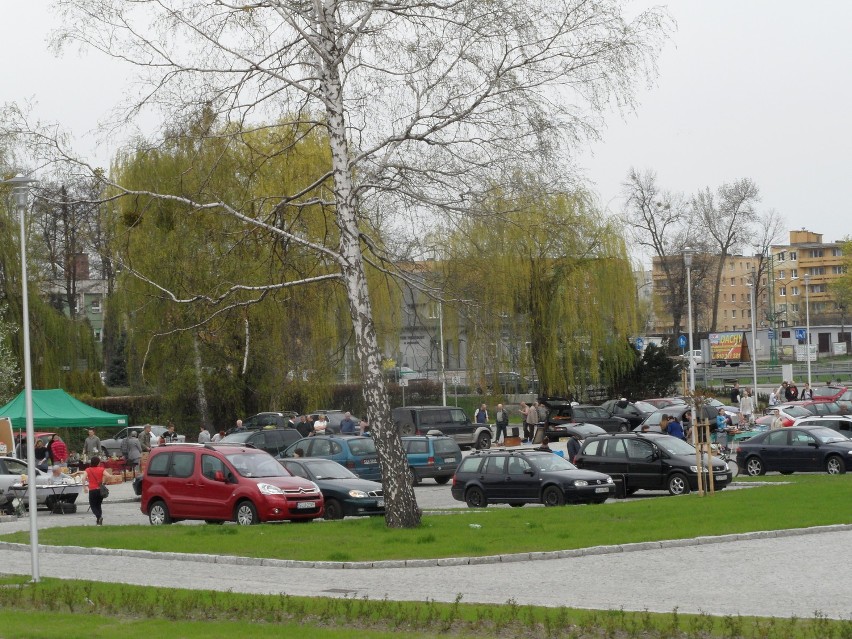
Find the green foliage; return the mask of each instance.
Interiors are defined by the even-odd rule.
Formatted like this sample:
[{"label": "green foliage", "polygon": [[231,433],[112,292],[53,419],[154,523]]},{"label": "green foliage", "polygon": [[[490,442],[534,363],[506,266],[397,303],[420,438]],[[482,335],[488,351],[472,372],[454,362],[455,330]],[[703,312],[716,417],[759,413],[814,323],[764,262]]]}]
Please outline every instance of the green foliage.
[{"label": "green foliage", "polygon": [[634,366],[615,378],[612,388],[612,396],[628,397],[633,400],[652,397],[663,397],[668,395],[670,390],[679,378],[680,364],[667,355],[666,350],[650,343],[644,350],[641,356],[634,349]]},{"label": "green foliage", "polygon": [[[450,235],[443,283],[447,297],[465,301],[459,304],[444,305],[474,327],[466,332],[470,369],[484,373],[508,370],[505,350],[494,346],[508,342],[518,355],[512,361],[521,373],[537,372],[541,394],[572,395],[571,391],[610,382],[632,364],[633,353],[626,339],[635,332],[637,314],[631,267],[622,235],[612,222],[603,218],[583,192],[552,194],[525,187],[516,195],[497,193],[481,206],[487,213],[462,219]],[[529,342],[529,350],[519,347]]]},{"label": "green foliage", "polygon": [[[328,187],[328,145],[319,131],[297,126],[263,127],[244,133],[233,128],[218,129],[205,112],[185,131],[176,131],[159,149],[137,149],[118,157],[112,175],[124,188],[176,196],[172,199],[138,194],[122,198],[112,220],[123,240],[117,248],[118,258],[129,267],[120,278],[120,291],[111,302],[127,341],[119,344],[109,370],[110,381],[125,379],[135,392],[160,391],[166,410],[178,420],[199,420],[199,378],[203,386],[213,427],[229,425],[238,416],[265,410],[315,408],[329,402],[329,389],[347,355],[343,346],[350,340],[351,324],[343,291],[334,281],[277,290],[265,287],[337,273],[340,267],[326,256],[281,238],[273,229],[285,229],[319,245],[336,246],[340,238],[331,208],[324,204]],[[374,271],[373,308],[386,309],[395,294]],[[300,200],[282,200],[282,192],[306,189]],[[193,129],[222,135],[195,137]],[[393,330],[393,321],[379,327],[380,333]],[[209,207],[193,206],[190,202],[217,202]],[[200,367],[195,356],[194,343],[198,344]],[[237,211],[249,219],[239,219],[230,212]]]}]

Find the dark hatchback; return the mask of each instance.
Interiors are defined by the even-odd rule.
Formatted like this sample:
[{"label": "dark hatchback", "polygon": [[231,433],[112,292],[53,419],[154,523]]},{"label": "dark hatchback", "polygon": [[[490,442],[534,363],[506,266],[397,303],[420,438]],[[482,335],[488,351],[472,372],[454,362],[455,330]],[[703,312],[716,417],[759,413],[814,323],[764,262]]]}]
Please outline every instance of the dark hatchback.
[{"label": "dark hatchback", "polygon": [[221,442],[248,445],[268,453],[273,456],[277,456],[293,443],[301,439],[301,434],[294,428],[285,428],[265,427],[259,430],[247,430],[235,431],[222,438]]},{"label": "dark hatchback", "polygon": [[[698,476],[695,447],[677,438],[657,433],[625,433],[588,438],[574,461],[579,468],[593,470],[611,475],[624,481],[625,493],[630,494],[640,489],[651,490],[667,490],[675,496],[697,489]],[[733,478],[726,462],[713,456],[712,463],[715,489],[723,489]]]},{"label": "dark hatchback", "polygon": [[377,482],[362,479],[338,463],[327,459],[311,458],[288,458],[279,460],[282,466],[293,475],[312,481],[318,486],[325,500],[325,519],[341,519],[346,516],[361,516],[384,515],[385,509],[382,485]]},{"label": "dark hatchback", "polygon": [[770,471],[779,471],[785,474],[796,472],[826,472],[830,474],[841,474],[846,472],[847,467],[852,461],[852,441],[834,430],[824,427],[790,427],[763,432],[737,445],[736,459],[738,466],[751,476],[758,476]]},{"label": "dark hatchback", "polygon": [[379,464],[374,440],[370,437],[338,435],[319,435],[298,440],[278,457],[283,458],[294,458],[296,449],[301,448],[303,452],[303,457],[318,457],[332,460],[344,466],[362,479],[381,481],[381,470]]},{"label": "dark hatchback", "polygon": [[551,452],[522,449],[510,450],[476,451],[463,460],[453,478],[452,491],[453,499],[466,502],[470,508],[484,507],[491,503],[507,503],[517,507],[529,503],[541,503],[547,506],[558,506],[567,503],[603,503],[607,498],[615,495],[615,485],[610,477],[602,473],[579,470],[571,463]]},{"label": "dark hatchback", "polygon": [[631,428],[638,426],[647,418],[649,414],[658,410],[655,406],[641,402],[633,403],[621,400],[608,400],[600,405],[608,414],[626,419],[630,422]]}]

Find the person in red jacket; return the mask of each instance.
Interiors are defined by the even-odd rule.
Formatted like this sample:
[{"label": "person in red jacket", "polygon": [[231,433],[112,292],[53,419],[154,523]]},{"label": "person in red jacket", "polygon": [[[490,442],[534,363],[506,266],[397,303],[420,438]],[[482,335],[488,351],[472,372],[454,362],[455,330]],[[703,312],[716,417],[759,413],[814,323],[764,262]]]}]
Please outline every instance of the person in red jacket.
[{"label": "person in red jacket", "polygon": [[90,466],[85,470],[86,482],[86,491],[88,492],[90,508],[92,513],[96,518],[96,525],[103,525],[103,520],[102,506],[103,498],[100,488],[104,481],[104,476],[111,475],[110,471],[104,467],[100,465],[100,459],[96,456],[92,457]]},{"label": "person in red jacket", "polygon": [[56,434],[53,434],[47,446],[49,451],[49,455],[53,464],[58,464],[63,465],[66,461],[68,457],[68,452],[67,447],[61,439],[58,439]]}]

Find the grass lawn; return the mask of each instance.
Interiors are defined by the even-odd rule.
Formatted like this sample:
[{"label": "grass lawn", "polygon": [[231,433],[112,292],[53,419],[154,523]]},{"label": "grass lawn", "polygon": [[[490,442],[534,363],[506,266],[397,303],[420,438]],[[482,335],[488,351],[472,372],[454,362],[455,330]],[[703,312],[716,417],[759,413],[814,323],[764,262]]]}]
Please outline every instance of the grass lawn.
[{"label": "grass lawn", "polygon": [[98,639],[102,638],[145,639],[164,636],[172,639],[298,637],[302,639],[333,639],[356,636],[371,639],[402,637],[409,639],[444,638],[543,637],[579,639],[619,638],[672,639],[683,637],[740,639],[801,638],[838,639],[852,636],[852,622],[828,620],[818,614],[812,619],[781,619],[726,616],[663,614],[519,606],[510,601],[500,606],[456,603],[372,601],[364,599],[310,598],[167,589],[51,579],[28,585],[20,578],[0,579],[0,635],[5,639]]},{"label": "grass lawn", "polygon": [[[709,498],[696,495],[648,499],[591,506],[571,506],[556,508],[490,508],[478,510],[461,510],[456,514],[424,516],[421,527],[407,530],[387,529],[382,518],[360,519],[304,524],[269,524],[247,527],[232,525],[164,526],[153,532],[151,526],[93,526],[44,529],[38,534],[42,544],[89,546],[193,553],[215,547],[217,554],[317,561],[349,561],[491,555],[499,548],[501,553],[560,550],[593,546],[822,525],[852,523],[852,512],[842,505],[852,502],[852,474],[836,476],[814,475],[763,478],[753,483],[775,483],[779,485],[722,491]],[[28,542],[28,532],[0,536],[3,541]],[[341,539],[358,539],[358,544],[341,545]]]}]

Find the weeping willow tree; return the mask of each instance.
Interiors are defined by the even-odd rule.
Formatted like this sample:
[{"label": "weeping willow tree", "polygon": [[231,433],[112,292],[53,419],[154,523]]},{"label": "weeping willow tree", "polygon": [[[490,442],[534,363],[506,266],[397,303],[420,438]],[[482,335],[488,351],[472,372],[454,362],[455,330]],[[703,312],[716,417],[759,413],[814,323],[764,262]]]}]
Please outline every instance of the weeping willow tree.
[{"label": "weeping willow tree", "polygon": [[550,395],[583,395],[587,386],[610,382],[622,371],[631,366],[634,360],[628,340],[637,327],[636,299],[630,263],[622,234],[594,208],[584,192],[551,194],[495,195],[481,206],[482,214],[466,217],[449,236],[447,258],[443,261],[444,295],[455,300],[456,310],[467,327],[468,368],[492,378],[508,364],[537,373],[540,393]]},{"label": "weeping willow tree", "polygon": [[[244,132],[217,130],[205,113],[192,126],[171,136],[159,149],[138,148],[119,157],[114,164],[112,177],[126,189],[157,192],[157,197],[134,196],[119,199],[113,223],[122,229],[114,252],[124,271],[114,305],[126,319],[129,382],[136,387],[148,386],[160,391],[179,416],[198,416],[209,423],[224,426],[246,411],[281,409],[305,410],[325,405],[344,358],[351,331],[337,265],[326,257],[286,238],[294,234],[316,245],[332,245],[338,241],[332,210],[315,195],[328,187],[319,177],[329,172],[328,146],[316,130],[298,126],[260,127]],[[186,201],[228,201],[234,210],[245,211],[269,225],[247,224],[220,207],[192,208]],[[382,309],[391,304],[394,288],[383,284],[383,275],[374,270],[369,273],[375,301]],[[281,187],[306,193],[303,199],[282,206]],[[307,281],[315,283],[294,288],[269,286],[269,282]],[[286,229],[287,237],[272,232],[273,228]]]}]

